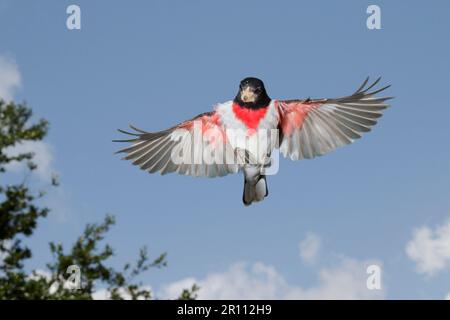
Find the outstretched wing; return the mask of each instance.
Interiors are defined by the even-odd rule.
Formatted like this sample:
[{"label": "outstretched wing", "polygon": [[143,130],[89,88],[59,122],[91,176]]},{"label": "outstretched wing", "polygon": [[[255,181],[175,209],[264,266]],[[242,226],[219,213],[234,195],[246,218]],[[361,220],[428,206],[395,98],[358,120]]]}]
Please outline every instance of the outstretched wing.
[{"label": "outstretched wing", "polygon": [[115,140],[115,142],[132,142],[131,146],[118,151],[117,153],[126,153],[125,160],[133,160],[133,165],[139,166],[143,170],[153,173],[159,172],[163,174],[174,172],[185,175],[213,177],[236,173],[239,167],[229,160],[234,158],[233,150],[227,142],[226,134],[224,128],[221,124],[219,115],[215,112],[201,114],[176,126],[160,132],[149,133],[129,125],[136,132],[118,131],[136,137],[129,140]]},{"label": "outstretched wing", "polygon": [[341,146],[349,144],[361,137],[364,132],[370,131],[372,126],[376,124],[378,118],[382,116],[381,111],[389,106],[384,102],[393,97],[375,97],[376,94],[390,87],[390,85],[374,91],[369,91],[377,85],[381,78],[368,86],[368,77],[355,93],[346,97],[331,99],[282,100],[278,101],[280,140],[280,151],[285,157],[289,157],[293,160],[308,159],[323,155]]}]

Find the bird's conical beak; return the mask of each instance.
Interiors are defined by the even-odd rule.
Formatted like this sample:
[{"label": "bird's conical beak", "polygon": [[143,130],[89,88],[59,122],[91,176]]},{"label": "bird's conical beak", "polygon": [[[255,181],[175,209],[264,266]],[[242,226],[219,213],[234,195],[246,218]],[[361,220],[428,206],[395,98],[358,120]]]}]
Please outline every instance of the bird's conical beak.
[{"label": "bird's conical beak", "polygon": [[244,102],[255,102],[256,98],[256,94],[249,88],[251,87],[245,87],[241,92],[240,97],[241,95],[241,100]]}]

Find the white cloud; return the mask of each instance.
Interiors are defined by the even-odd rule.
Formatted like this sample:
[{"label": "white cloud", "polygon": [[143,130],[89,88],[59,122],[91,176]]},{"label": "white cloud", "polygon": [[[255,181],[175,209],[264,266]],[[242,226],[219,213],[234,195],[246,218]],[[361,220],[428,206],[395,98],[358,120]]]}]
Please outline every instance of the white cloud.
[{"label": "white cloud", "polygon": [[[53,166],[54,158],[54,154],[53,149],[48,143],[41,141],[24,141],[19,143],[14,146],[6,148],[5,153],[9,156],[15,156],[19,154],[32,152],[34,154],[32,162],[36,164],[37,168],[34,172],[40,180],[45,181],[50,181],[53,173],[57,172],[56,171]],[[21,172],[26,170],[26,162],[20,162],[14,161],[6,165],[6,170],[13,172]]]},{"label": "white cloud", "polygon": [[164,298],[175,299],[183,289],[189,288],[195,283],[201,287],[198,293],[198,299],[377,299],[384,298],[385,290],[368,290],[366,284],[367,279],[366,266],[375,263],[381,266],[380,262],[359,261],[352,259],[343,259],[337,267],[320,269],[318,273],[318,283],[315,287],[304,288],[298,285],[290,284],[278,272],[274,267],[258,262],[251,265],[242,262],[232,265],[227,271],[220,273],[211,273],[202,279],[186,278],[163,287],[159,295]]},{"label": "white cloud", "polygon": [[321,244],[321,240],[319,236],[313,233],[308,233],[305,238],[305,239],[300,242],[299,245],[299,253],[301,258],[304,262],[308,264],[312,264],[316,261],[317,257]]},{"label": "white cloud", "polygon": [[21,78],[20,73],[16,65],[12,60],[2,56],[0,56],[0,97],[6,101],[10,101],[12,99],[15,92],[21,85]]},{"label": "white cloud", "polygon": [[450,292],[449,292],[444,299],[446,300],[450,300]]},{"label": "white cloud", "polygon": [[[12,243],[12,241],[10,240],[1,240],[0,242],[5,250],[7,250],[11,249]],[[0,264],[2,264],[5,258],[7,258],[8,255],[7,254],[5,251],[0,251]]]},{"label": "white cloud", "polygon": [[[46,181],[50,181],[52,173],[56,171],[53,168],[53,151],[50,145],[42,141],[23,141],[23,142],[7,148],[4,150],[7,155],[11,156],[31,152],[35,154],[33,161],[38,167],[35,172],[40,179]],[[0,97],[7,101],[12,100],[15,90],[21,86],[21,75],[14,61],[3,56],[0,56]],[[26,167],[26,163],[12,162],[5,166],[7,170],[15,172],[23,171]]]},{"label": "white cloud", "polygon": [[437,227],[433,230],[426,226],[421,227],[414,231],[413,238],[408,243],[406,247],[406,252],[409,258],[417,263],[417,272],[431,276],[444,269],[450,265],[450,219],[442,225]]},{"label": "white cloud", "polygon": [[92,293],[92,299],[97,300],[109,300],[110,298],[110,294],[108,290],[106,289],[100,289]]},{"label": "white cloud", "polygon": [[37,270],[33,270],[33,271],[28,277],[29,279],[34,280],[44,279],[48,281],[50,281],[52,278],[52,274],[48,271],[41,269],[35,269]]},{"label": "white cloud", "polygon": [[[55,175],[60,176],[54,164],[55,160],[54,151],[53,147],[49,144],[43,141],[24,141],[14,146],[6,148],[5,153],[9,156],[13,156],[24,153],[30,152],[34,154],[32,161],[38,167],[32,172],[32,176],[37,180],[33,181],[41,185],[50,184],[52,179]],[[60,186],[56,188],[50,188],[46,187],[46,196],[41,200],[41,204],[51,209],[50,216],[56,218],[58,222],[64,223],[68,221],[70,217],[74,217],[73,207],[70,190],[64,187]],[[13,161],[4,166],[7,172],[11,174],[24,173],[28,171],[26,161],[19,162]]]},{"label": "white cloud", "polygon": [[[4,149],[5,154],[9,156],[15,156],[24,153],[33,153],[32,162],[37,165],[37,169],[33,171],[33,176],[37,177],[39,182],[50,183],[53,176],[58,173],[54,166],[54,151],[51,145],[43,141],[24,141],[13,146]],[[7,101],[12,99],[14,94],[15,90],[19,88],[21,84],[21,76],[16,64],[12,60],[0,55],[0,97]],[[67,204],[68,200],[67,194],[63,189],[59,188],[54,192],[48,194],[45,201],[61,221],[66,221],[69,214],[70,209]],[[26,161],[19,162],[13,161],[6,165],[5,168],[8,172],[17,173],[28,171]]]},{"label": "white cloud", "polygon": [[[95,300],[110,300],[111,296],[110,292],[106,289],[99,289],[92,294],[92,298]],[[124,300],[131,300],[131,296],[129,292],[124,288],[119,288],[118,292]],[[139,290],[147,290],[152,291],[150,286],[143,286],[139,288],[141,289]],[[143,301],[143,298],[138,299]]]},{"label": "white cloud", "polygon": [[[5,153],[10,156],[19,155],[17,154],[32,152],[35,154],[33,161],[38,167],[35,172],[40,179],[46,181],[50,181],[52,173],[55,171],[52,166],[53,164],[53,151],[49,144],[42,141],[24,141],[11,147],[5,148]],[[0,97],[7,101],[12,100],[15,90],[19,88],[21,84],[21,75],[15,63],[10,59],[0,55]],[[15,172],[23,171],[26,167],[26,163],[12,162],[5,166],[7,170]]]}]

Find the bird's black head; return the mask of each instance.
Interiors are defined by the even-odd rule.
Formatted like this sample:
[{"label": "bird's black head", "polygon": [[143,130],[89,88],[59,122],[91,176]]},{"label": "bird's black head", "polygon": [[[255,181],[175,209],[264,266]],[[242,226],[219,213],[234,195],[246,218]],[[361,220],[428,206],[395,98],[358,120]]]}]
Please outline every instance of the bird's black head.
[{"label": "bird's black head", "polygon": [[242,107],[253,109],[263,108],[268,106],[271,100],[267,94],[263,82],[259,79],[250,77],[243,79],[240,83],[239,90],[234,100],[234,102],[238,104]]}]

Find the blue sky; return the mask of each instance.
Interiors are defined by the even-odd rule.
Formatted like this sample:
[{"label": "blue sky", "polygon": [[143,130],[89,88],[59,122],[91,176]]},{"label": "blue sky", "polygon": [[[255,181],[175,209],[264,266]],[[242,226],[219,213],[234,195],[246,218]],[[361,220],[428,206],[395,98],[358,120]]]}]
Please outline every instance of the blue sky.
[{"label": "blue sky", "polygon": [[[50,192],[47,202],[55,208],[49,219],[43,220],[30,244],[36,253],[28,268],[42,268],[49,259],[48,242],[52,240],[70,244],[88,222],[100,221],[106,213],[113,213],[118,220],[107,239],[118,252],[112,264],[120,265],[135,258],[139,247],[145,243],[153,254],[168,251],[169,268],[153,271],[143,278],[161,297],[194,279],[207,289],[217,278],[231,297],[248,297],[255,282],[264,293],[274,288],[273,298],[333,296],[400,298],[444,298],[450,291],[450,209],[450,168],[448,86],[450,46],[448,40],[450,3],[437,0],[431,5],[421,1],[141,1],[0,1],[0,56],[15,67],[21,78],[13,99],[27,102],[39,117],[46,117],[52,124],[46,143],[51,153],[53,168],[61,175],[61,189]],[[367,75],[383,78],[383,83],[393,84],[387,93],[396,97],[375,129],[356,143],[314,160],[295,162],[283,159],[279,173],[268,178],[270,195],[264,202],[247,208],[242,205],[242,177],[238,175],[217,179],[202,179],[173,175],[148,175],[112,154],[120,147],[110,141],[121,136],[115,130],[131,123],[150,131],[160,130],[212,108],[215,103],[232,99],[242,78],[253,75],[263,79],[271,98],[337,97],[351,93]],[[381,292],[364,292],[365,266],[370,260],[382,265],[383,288]],[[71,4],[79,4],[82,14],[82,30],[69,31],[66,27],[66,7]],[[366,28],[367,6],[375,3],[381,7],[381,31]],[[302,258],[298,245],[309,236],[318,247],[313,259]],[[212,289],[202,297],[221,297]],[[237,288],[230,279],[249,284]],[[353,281],[355,286],[340,286]]]}]

